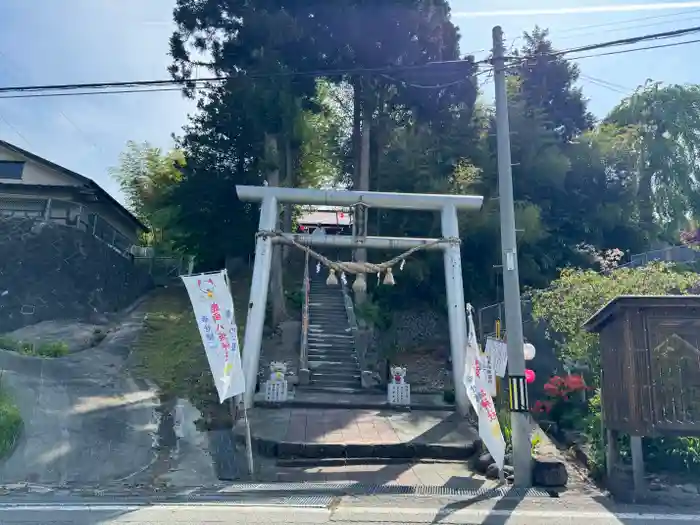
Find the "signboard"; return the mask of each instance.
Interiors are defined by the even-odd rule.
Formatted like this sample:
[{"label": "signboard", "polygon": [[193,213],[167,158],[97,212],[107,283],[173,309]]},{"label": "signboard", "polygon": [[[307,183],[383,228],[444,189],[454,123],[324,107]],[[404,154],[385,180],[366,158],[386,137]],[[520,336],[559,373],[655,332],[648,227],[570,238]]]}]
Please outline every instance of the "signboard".
[{"label": "signboard", "polygon": [[485,348],[485,352],[490,358],[494,371],[497,376],[502,378],[505,377],[507,365],[508,352],[506,342],[492,338],[487,338]]},{"label": "signboard", "polygon": [[463,378],[469,400],[478,416],[478,432],[484,444],[501,471],[504,465],[506,445],[501,429],[493,399],[489,391],[488,376],[484,374],[480,363],[482,354],[478,345],[470,304],[467,309],[469,334],[466,351],[465,368]]},{"label": "signboard", "polygon": [[242,394],[245,390],[245,382],[242,368],[233,301],[230,293],[225,270],[221,272],[186,276],[181,277],[187,290],[211,371],[218,393],[220,402],[237,395]]}]

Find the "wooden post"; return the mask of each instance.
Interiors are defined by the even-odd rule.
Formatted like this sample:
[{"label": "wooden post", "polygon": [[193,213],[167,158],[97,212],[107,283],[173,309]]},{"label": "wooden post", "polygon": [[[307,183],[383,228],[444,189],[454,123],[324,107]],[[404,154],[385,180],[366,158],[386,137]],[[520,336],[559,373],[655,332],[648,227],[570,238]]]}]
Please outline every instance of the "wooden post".
[{"label": "wooden post", "polygon": [[646,491],[645,482],[645,474],[643,453],[642,440],[642,436],[630,436],[631,451],[633,472],[634,492],[635,497],[642,495]]},{"label": "wooden post", "polygon": [[606,473],[608,480],[613,480],[615,475],[615,471],[619,456],[618,447],[618,432],[607,428],[605,432],[607,441],[606,452]]}]

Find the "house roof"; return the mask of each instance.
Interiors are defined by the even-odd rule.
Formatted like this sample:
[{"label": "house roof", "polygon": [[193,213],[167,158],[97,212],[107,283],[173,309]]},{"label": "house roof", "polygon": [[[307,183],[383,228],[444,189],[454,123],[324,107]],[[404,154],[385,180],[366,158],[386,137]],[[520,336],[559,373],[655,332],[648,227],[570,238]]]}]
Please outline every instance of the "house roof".
[{"label": "house roof", "polygon": [[148,227],[93,180],[23,149],[6,141],[0,140],[0,147],[7,149],[19,155],[44,166],[52,170],[57,171],[71,178],[81,185],[85,188],[95,191],[99,198],[103,199],[112,205],[123,215],[137,227],[143,231],[149,231]]}]

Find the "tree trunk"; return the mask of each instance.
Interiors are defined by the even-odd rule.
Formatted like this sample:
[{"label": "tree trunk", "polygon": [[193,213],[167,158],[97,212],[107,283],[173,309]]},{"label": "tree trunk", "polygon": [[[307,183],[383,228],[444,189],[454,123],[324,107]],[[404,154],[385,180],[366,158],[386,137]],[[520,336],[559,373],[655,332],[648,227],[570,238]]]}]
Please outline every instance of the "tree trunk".
[{"label": "tree trunk", "polygon": [[[365,98],[363,98],[362,113],[362,126],[360,136],[360,155],[359,178],[359,185],[358,190],[363,191],[369,191],[370,167],[370,162],[371,128],[372,118],[371,109]],[[368,216],[368,210],[364,209],[363,220],[357,235],[363,236],[367,236]],[[361,248],[356,250],[355,259],[359,262],[367,262],[367,252],[366,248]],[[355,299],[358,304],[365,302],[366,298],[366,293],[360,292],[355,292]]]},{"label": "tree trunk", "polygon": [[[291,141],[289,135],[285,135],[284,142],[284,146],[281,153],[281,159],[284,172],[284,181],[283,185],[287,187],[295,187],[295,181],[293,163]],[[283,206],[282,230],[286,233],[292,232],[293,205],[289,203]],[[289,256],[290,250],[290,246],[284,245],[282,248],[282,259],[285,263]]]},{"label": "tree trunk", "polygon": [[352,141],[353,169],[353,189],[359,189],[360,183],[361,145],[362,107],[362,98],[361,83],[360,79],[356,77],[353,81],[353,118]]},{"label": "tree trunk", "polygon": [[[273,247],[269,293],[268,298],[271,304],[272,310],[272,325],[275,327],[281,322],[286,319],[286,302],[283,279],[282,251],[280,245],[274,243]],[[268,173],[267,174],[267,181],[269,186],[280,186],[280,181],[278,143],[277,135],[265,134],[265,154]]]}]

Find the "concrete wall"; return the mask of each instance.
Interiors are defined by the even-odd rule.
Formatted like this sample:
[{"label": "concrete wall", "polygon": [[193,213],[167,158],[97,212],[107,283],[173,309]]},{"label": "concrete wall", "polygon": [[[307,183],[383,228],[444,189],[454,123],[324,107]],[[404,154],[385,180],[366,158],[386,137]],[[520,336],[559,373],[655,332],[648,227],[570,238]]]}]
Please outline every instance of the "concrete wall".
[{"label": "concrete wall", "polygon": [[86,232],[54,223],[43,223],[28,219],[2,218],[0,222],[0,327],[0,334],[42,321],[62,319],[85,320],[125,308],[154,286],[148,272],[135,266],[133,262]]}]

